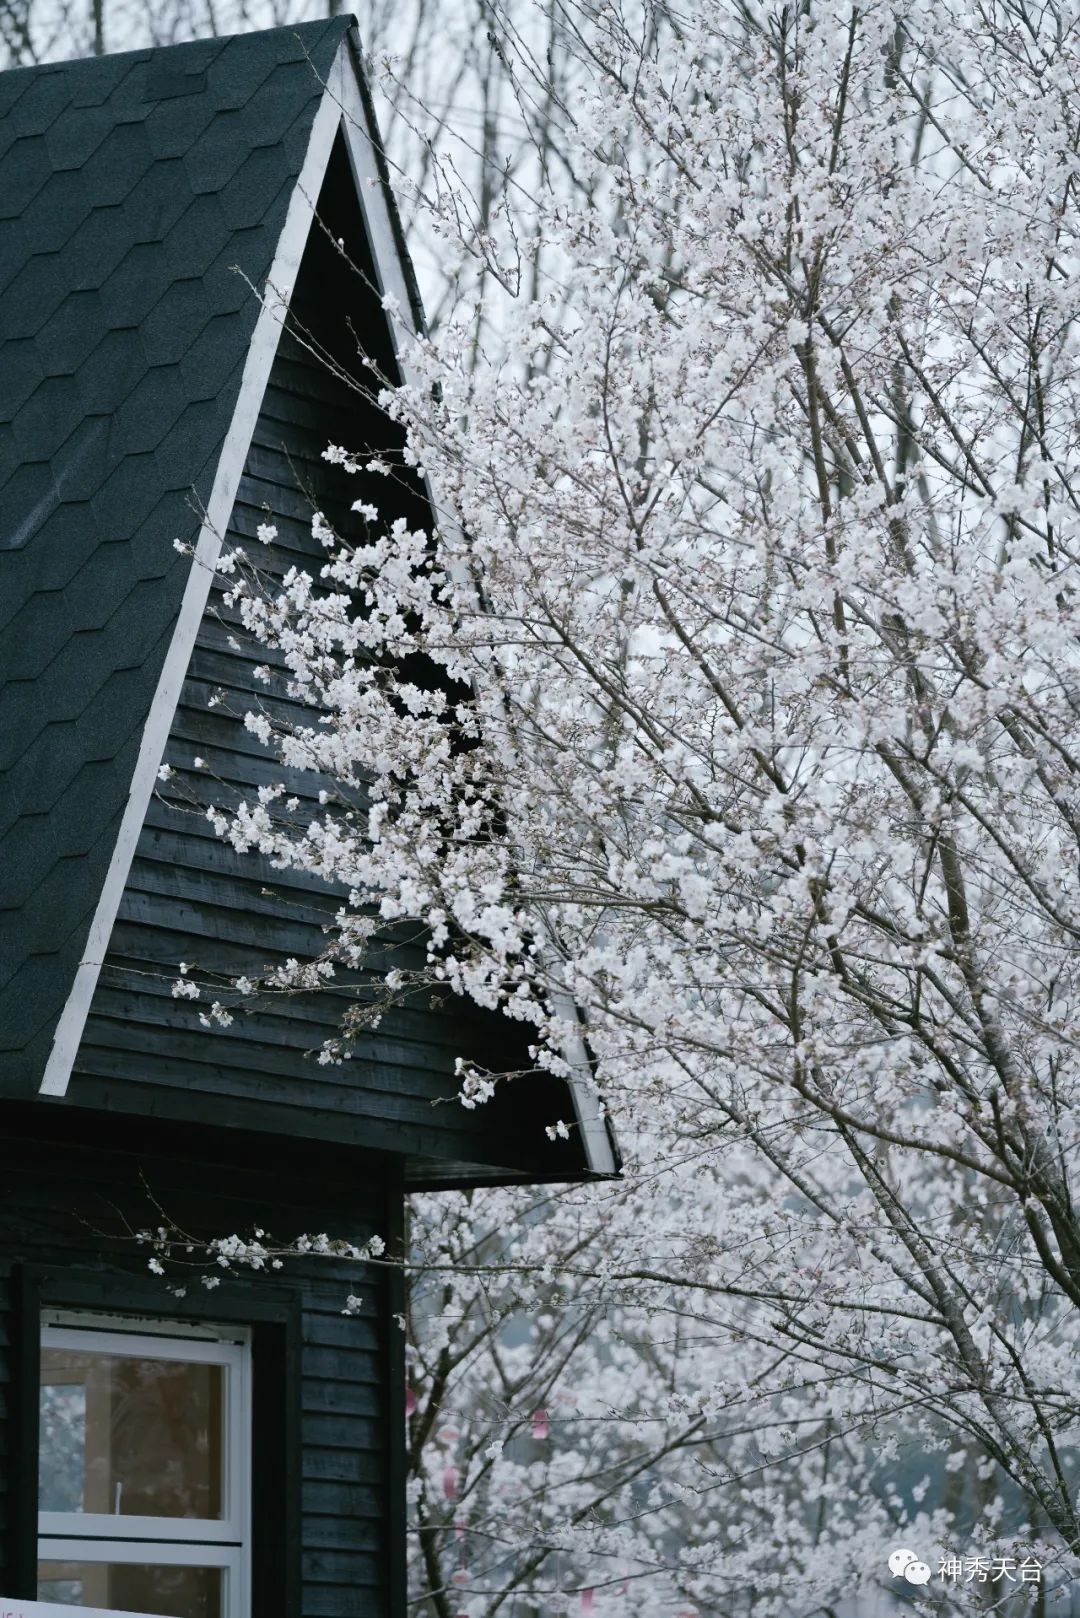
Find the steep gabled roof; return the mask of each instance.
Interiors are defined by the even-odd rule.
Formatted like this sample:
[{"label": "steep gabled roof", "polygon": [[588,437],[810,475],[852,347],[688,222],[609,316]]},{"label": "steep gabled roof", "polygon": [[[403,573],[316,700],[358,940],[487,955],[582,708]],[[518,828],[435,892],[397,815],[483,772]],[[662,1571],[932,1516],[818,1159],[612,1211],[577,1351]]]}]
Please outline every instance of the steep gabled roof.
[{"label": "steep gabled roof", "polygon": [[[189,660],[322,184],[335,142],[344,136],[361,189],[377,279],[403,309],[418,308],[347,18],[0,75],[0,527],[0,1047],[5,1094],[65,1093]],[[584,1087],[574,1086],[587,1164],[602,1173],[615,1165],[607,1134]]]},{"label": "steep gabled roof", "polygon": [[329,74],[351,18],[0,74],[0,218],[0,543],[2,560],[0,702],[0,1024],[13,1047],[56,1022],[70,990],[112,862],[151,710],[193,570],[172,541],[197,539],[251,362],[260,303],[253,291],[290,274],[279,256]]}]

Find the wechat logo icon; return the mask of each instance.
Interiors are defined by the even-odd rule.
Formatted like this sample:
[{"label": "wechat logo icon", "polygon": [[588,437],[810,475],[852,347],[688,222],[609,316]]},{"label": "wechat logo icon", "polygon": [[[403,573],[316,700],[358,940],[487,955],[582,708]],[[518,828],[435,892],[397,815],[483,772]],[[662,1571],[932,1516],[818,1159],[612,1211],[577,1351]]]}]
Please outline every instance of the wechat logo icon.
[{"label": "wechat logo icon", "polygon": [[902,1548],[893,1551],[888,1558],[888,1565],[891,1573],[895,1576],[902,1576],[912,1585],[926,1585],[931,1577],[931,1568],[912,1551],[908,1549]]}]

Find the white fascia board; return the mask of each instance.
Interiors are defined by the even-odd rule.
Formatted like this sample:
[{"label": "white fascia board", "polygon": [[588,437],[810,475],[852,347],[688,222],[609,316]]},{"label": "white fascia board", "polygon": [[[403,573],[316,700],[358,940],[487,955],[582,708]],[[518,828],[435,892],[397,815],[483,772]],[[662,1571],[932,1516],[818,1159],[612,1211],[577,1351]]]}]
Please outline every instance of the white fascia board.
[{"label": "white fascia board", "polygon": [[292,294],[320,189],[340,120],[340,110],[332,91],[325,88],[313,120],[304,162],[290,201],[245,362],[235,410],[223,445],[176,623],[142,735],[139,753],[113,854],[72,988],[58,1023],[39,1093],[57,1097],[66,1095],[78,1048],[128,877],[200,625],[279,340],[285,312]]},{"label": "white fascia board", "polygon": [[380,293],[393,299],[395,307],[386,311],[401,376],[410,383],[418,380],[407,360],[408,346],[417,334],[411,320],[412,302],[387,199],[376,144],[379,133],[371,128],[352,55],[346,40],[335,64],[335,76],[331,82],[339,97],[345,141],[372,254]]},{"label": "white fascia board", "polygon": [[[417,334],[410,323],[411,299],[376,152],[377,131],[371,128],[351,55],[344,44],[336,65],[339,73],[334,85],[340,97],[346,143],[372,253],[380,293],[391,298],[392,306],[387,313],[401,376],[406,383],[415,384],[420,380],[408,362],[408,346]],[[578,1012],[569,993],[557,994],[555,1009],[569,1029],[562,1054],[570,1067],[569,1084],[589,1170],[600,1175],[616,1174],[616,1162],[580,1028]],[[432,508],[444,528],[458,529],[450,508],[439,503],[429,475],[423,479]]]},{"label": "white fascia board", "polygon": [[598,1175],[611,1176],[618,1172],[608,1128],[600,1102],[580,1025],[578,1009],[571,995],[565,991],[557,991],[553,996],[556,1011],[568,1028],[562,1053],[570,1068],[569,1084],[589,1169]]}]

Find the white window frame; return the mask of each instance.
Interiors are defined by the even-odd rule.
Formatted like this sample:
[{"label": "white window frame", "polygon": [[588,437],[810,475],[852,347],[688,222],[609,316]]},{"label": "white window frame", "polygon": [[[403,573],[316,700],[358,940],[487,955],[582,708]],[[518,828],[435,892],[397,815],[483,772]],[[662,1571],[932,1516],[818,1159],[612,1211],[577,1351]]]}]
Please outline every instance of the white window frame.
[{"label": "white window frame", "polygon": [[41,1347],[220,1366],[224,1369],[222,1515],[220,1519],[195,1519],[74,1512],[38,1511],[38,1561],[116,1563],[215,1568],[223,1570],[222,1618],[250,1618],[252,1387],[250,1331],[240,1328],[67,1311],[46,1311],[41,1318]]}]

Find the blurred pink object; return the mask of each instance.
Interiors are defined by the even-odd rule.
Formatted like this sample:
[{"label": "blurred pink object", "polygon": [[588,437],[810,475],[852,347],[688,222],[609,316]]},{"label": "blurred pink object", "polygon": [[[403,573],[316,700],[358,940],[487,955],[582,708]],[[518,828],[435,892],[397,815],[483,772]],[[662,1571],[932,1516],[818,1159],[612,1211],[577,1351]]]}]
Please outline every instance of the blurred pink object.
[{"label": "blurred pink object", "polygon": [[546,1409],[539,1409],[533,1413],[532,1422],[532,1436],[534,1440],[544,1440],[548,1438],[550,1433],[550,1423]]}]

